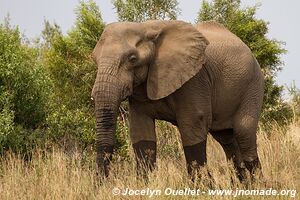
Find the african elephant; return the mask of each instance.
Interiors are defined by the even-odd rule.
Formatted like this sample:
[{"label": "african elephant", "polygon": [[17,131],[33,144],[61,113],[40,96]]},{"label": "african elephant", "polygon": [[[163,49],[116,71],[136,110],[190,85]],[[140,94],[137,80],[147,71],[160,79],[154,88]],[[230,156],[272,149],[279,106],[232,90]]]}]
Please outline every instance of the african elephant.
[{"label": "african elephant", "polygon": [[233,161],[240,179],[242,179],[241,173],[247,169],[253,174],[256,169],[260,168],[260,163],[257,152],[256,133],[263,100],[264,80],[260,67],[250,50],[238,37],[221,25],[215,22],[205,22],[195,25],[180,21],[162,21],[157,20],[140,23],[122,22],[107,25],[93,51],[92,56],[98,67],[97,77],[91,93],[95,103],[95,108],[97,139],[97,164],[102,173],[107,177],[109,170],[109,164],[113,151],[117,115],[120,102],[128,98],[129,102],[129,111],[130,135],[137,161],[138,170],[153,170],[156,160],[156,144],[155,119],[165,120],[177,126],[180,133],[189,174],[206,163],[206,143],[208,131],[221,144],[228,159]]}]

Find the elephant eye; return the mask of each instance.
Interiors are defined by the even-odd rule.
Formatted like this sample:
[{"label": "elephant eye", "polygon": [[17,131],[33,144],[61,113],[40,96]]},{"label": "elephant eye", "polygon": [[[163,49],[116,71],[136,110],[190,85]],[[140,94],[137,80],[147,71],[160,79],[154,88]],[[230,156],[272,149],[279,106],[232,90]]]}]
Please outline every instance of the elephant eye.
[{"label": "elephant eye", "polygon": [[128,59],[131,64],[135,64],[137,61],[138,60],[137,55],[133,54],[132,54],[130,55],[129,55]]}]

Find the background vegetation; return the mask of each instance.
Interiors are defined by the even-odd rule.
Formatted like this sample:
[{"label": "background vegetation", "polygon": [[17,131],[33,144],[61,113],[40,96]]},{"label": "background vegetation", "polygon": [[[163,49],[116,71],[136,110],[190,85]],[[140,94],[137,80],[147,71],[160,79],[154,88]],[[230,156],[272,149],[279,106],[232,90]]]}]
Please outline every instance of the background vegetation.
[{"label": "background vegetation", "polygon": [[[21,34],[18,28],[10,25],[8,17],[0,27],[0,153],[2,157],[0,171],[3,175],[0,179],[0,191],[10,191],[2,194],[3,199],[24,194],[16,189],[33,190],[34,185],[40,186],[32,194],[42,198],[64,194],[68,198],[98,198],[101,192],[117,183],[121,186],[130,185],[138,187],[143,183],[131,183],[134,176],[132,156],[128,134],[127,107],[126,101],[121,107],[116,138],[117,144],[115,159],[119,161],[113,166],[118,169],[107,185],[98,186],[93,178],[94,168],[95,120],[93,114],[93,103],[90,99],[90,94],[97,68],[89,56],[105,26],[98,6],[92,0],[85,2],[81,1],[75,11],[77,17],[73,28],[63,35],[58,24],[52,24],[45,20],[43,31],[38,39],[31,41]],[[250,47],[260,64],[265,76],[265,94],[259,134],[260,154],[267,178],[280,182],[285,186],[295,187],[299,182],[299,149],[297,145],[299,141],[300,91],[293,85],[289,88],[290,94],[289,102],[282,99],[283,87],[275,83],[276,75],[284,66],[280,57],[285,51],[283,42],[267,37],[268,23],[262,19],[257,19],[255,15],[258,6],[242,8],[239,0],[214,0],[210,3],[204,0],[198,14],[196,22],[215,20],[223,24],[242,39]],[[159,160],[160,170],[153,174],[153,186],[172,183],[175,187],[186,184],[183,156],[178,135],[176,129],[168,123],[158,121],[159,143]],[[112,3],[115,7],[120,21],[135,21],[140,22],[150,19],[176,19],[180,12],[177,0],[113,0]],[[224,156],[217,144],[210,139],[210,154],[221,159],[213,159],[209,166],[220,166],[214,168],[218,186],[225,187],[231,171],[226,171]],[[124,181],[118,177],[119,168],[125,168]],[[154,178],[163,176],[167,179],[160,183]],[[110,190],[105,190],[104,199],[109,199]],[[47,177],[53,177],[53,183],[46,183]],[[280,187],[280,183],[271,183],[275,187]],[[73,185],[68,190],[64,185]],[[219,176],[221,170],[225,176]],[[49,189],[44,190],[42,185]]]}]

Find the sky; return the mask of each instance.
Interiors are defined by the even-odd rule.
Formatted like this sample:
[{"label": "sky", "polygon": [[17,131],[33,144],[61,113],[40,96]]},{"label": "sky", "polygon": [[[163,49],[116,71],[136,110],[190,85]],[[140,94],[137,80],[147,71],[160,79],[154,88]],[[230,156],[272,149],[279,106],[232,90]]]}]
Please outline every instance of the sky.
[{"label": "sky", "polygon": [[[284,64],[282,71],[278,73],[277,82],[282,85],[286,86],[290,86],[294,81],[297,87],[300,88],[300,68],[296,59],[300,56],[298,52],[297,46],[300,45],[300,11],[299,13],[300,4],[300,0],[288,0],[284,1],[280,0],[241,0],[243,7],[260,4],[260,7],[257,12],[256,17],[270,22],[269,29],[268,38],[285,42],[284,48],[289,52],[281,57]],[[0,0],[0,23],[3,23],[5,17],[9,14],[12,25],[18,25],[23,34],[30,38],[34,38],[39,36],[43,27],[44,19],[57,23],[65,34],[73,25],[76,18],[74,10],[78,4],[79,0]],[[178,0],[181,13],[178,19],[193,23],[195,22],[202,0]],[[107,23],[109,23],[117,21],[117,16],[110,0],[95,0],[101,11],[103,20]]]}]

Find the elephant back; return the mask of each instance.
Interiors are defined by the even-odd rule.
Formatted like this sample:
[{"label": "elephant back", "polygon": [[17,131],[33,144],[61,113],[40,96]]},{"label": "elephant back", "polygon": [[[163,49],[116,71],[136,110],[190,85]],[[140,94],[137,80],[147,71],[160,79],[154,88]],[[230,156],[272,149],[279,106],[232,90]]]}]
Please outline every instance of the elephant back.
[{"label": "elephant back", "polygon": [[231,32],[223,25],[214,21],[207,21],[205,22],[199,23],[195,25],[195,28],[204,35],[207,40],[209,41],[210,45],[227,45],[242,46],[248,48],[241,39]]}]

